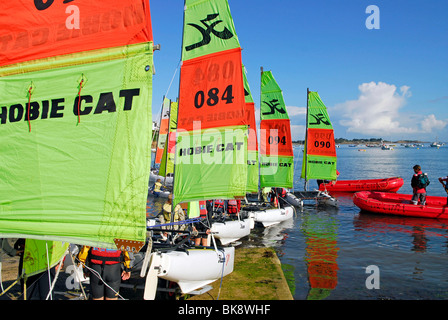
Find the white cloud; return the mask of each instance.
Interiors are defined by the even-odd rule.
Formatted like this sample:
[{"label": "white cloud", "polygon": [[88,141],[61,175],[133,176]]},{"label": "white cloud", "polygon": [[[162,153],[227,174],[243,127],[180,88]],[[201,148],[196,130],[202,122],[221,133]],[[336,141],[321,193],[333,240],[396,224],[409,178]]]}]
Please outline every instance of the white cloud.
[{"label": "white cloud", "polygon": [[444,129],[447,125],[448,121],[438,120],[436,118],[434,114],[430,114],[423,119],[420,124],[423,131],[424,132],[428,132],[426,133],[432,132],[433,129],[438,130]]},{"label": "white cloud", "polygon": [[383,135],[413,133],[418,132],[418,128],[410,126],[404,126],[402,122],[403,118],[399,111],[406,103],[406,99],[411,96],[410,87],[406,86],[402,86],[398,91],[396,86],[381,82],[371,82],[369,83],[364,83],[358,86],[360,94],[357,100],[352,100],[336,105],[334,109],[342,113],[341,125],[347,127],[347,131],[369,135]]},{"label": "white cloud", "polygon": [[286,106],[289,118],[290,117],[292,117],[302,115],[306,116],[306,107],[287,106]]}]

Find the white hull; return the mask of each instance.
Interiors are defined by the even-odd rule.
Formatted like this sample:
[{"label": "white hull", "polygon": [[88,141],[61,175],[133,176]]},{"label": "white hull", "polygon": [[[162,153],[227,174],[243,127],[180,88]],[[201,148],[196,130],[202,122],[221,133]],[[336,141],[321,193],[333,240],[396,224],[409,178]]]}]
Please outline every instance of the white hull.
[{"label": "white hull", "polygon": [[262,223],[264,227],[268,227],[279,223],[293,218],[294,209],[290,206],[282,208],[270,208],[262,210],[256,211],[249,211],[252,218],[253,217],[255,222]]},{"label": "white hull", "polygon": [[226,245],[239,239],[249,235],[251,230],[253,227],[253,218],[246,218],[248,219],[240,220],[226,221],[225,223],[221,222],[213,222],[212,225],[211,231],[214,236],[219,239],[222,245]]},{"label": "white hull", "polygon": [[177,283],[183,293],[189,293],[217,280],[233,272],[235,251],[234,247],[226,247],[217,251],[211,248],[203,249],[187,249],[188,253],[181,251],[173,251],[165,253],[160,253],[160,265],[158,277]]}]

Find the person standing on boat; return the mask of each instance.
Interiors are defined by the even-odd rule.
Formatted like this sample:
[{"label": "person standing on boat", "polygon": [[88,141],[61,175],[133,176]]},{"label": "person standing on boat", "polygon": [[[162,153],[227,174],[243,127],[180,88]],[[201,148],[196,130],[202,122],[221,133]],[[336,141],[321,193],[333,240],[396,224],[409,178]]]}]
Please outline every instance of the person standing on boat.
[{"label": "person standing on boat", "polygon": [[[439,177],[439,179],[438,179],[442,184],[444,186],[445,190],[447,193],[447,206],[448,204],[448,176],[444,176],[446,177]],[[445,180],[445,184],[444,182]]]},{"label": "person standing on boat", "polygon": [[262,193],[263,201],[267,203],[271,202],[270,201],[270,197],[269,197],[272,190],[272,188],[270,187],[263,187],[262,189]]},{"label": "person standing on boat", "polygon": [[159,195],[162,190],[163,184],[162,186],[161,179],[157,179],[157,180],[154,184],[152,188],[152,193],[153,193],[155,197],[159,197]]},{"label": "person standing on boat", "polygon": [[[185,213],[179,203],[174,207],[173,217],[171,217],[172,207],[172,199],[173,195],[169,193],[167,201],[165,203],[162,207],[162,211],[161,212],[158,216],[160,220],[161,224],[166,224],[172,222],[176,222],[185,220]],[[174,225],[173,228],[175,230],[183,230],[185,229],[185,225]],[[164,226],[163,229],[171,229],[171,226]],[[163,232],[164,237],[167,237],[168,232]]]},{"label": "person standing on boat", "polygon": [[87,246],[83,246],[78,255],[78,260],[89,268],[84,268],[84,272],[90,276],[90,283],[92,298],[94,300],[117,300],[118,298],[121,282],[129,279],[131,274],[130,265],[131,259],[128,252],[115,249],[106,249]]},{"label": "person standing on boat", "polygon": [[412,168],[414,169],[414,174],[412,177],[411,181],[411,185],[413,189],[412,204],[416,205],[420,202],[421,206],[426,204],[426,186],[430,183],[422,183],[421,181],[426,175],[426,180],[427,178],[426,174],[423,174],[420,165],[416,165]]}]

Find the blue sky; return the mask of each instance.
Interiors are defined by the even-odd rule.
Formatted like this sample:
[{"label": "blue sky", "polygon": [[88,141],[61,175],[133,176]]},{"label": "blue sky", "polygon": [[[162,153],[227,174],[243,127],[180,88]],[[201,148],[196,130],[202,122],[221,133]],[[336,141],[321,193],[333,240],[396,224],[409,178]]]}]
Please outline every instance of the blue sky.
[{"label": "blue sky", "polygon": [[[306,96],[306,88],[318,92],[328,109],[335,131],[335,137],[352,138],[415,139],[428,141],[439,140],[448,142],[448,1],[444,0],[336,0],[315,0],[311,1],[291,0],[228,0],[241,46],[243,63],[246,67],[248,80],[257,108],[259,108],[260,67],[271,71],[282,89],[291,121],[293,139],[303,139],[304,135]],[[154,53],[155,73],[153,91],[153,119],[158,119],[163,96],[167,93],[167,98],[176,99],[178,93],[183,15],[183,0],[150,0],[154,43],[161,45],[161,50]],[[379,29],[368,29],[365,24],[371,13],[365,13],[368,5],[376,5],[379,10]]]}]

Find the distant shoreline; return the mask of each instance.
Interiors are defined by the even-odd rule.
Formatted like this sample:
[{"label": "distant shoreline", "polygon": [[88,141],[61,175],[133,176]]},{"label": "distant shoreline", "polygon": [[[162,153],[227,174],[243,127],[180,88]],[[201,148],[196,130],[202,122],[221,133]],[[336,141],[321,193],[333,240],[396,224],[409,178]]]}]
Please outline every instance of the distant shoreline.
[{"label": "distant shoreline", "polygon": [[[360,139],[348,140],[339,138],[334,140],[337,145],[343,145],[347,144],[354,145],[365,145],[367,144],[372,145],[391,144],[423,144],[432,143],[428,141],[412,140],[405,140],[391,141],[378,139],[373,141],[368,139],[366,140]],[[297,140],[299,141],[293,141],[292,143],[296,145],[303,145],[305,141],[301,140]]]}]

